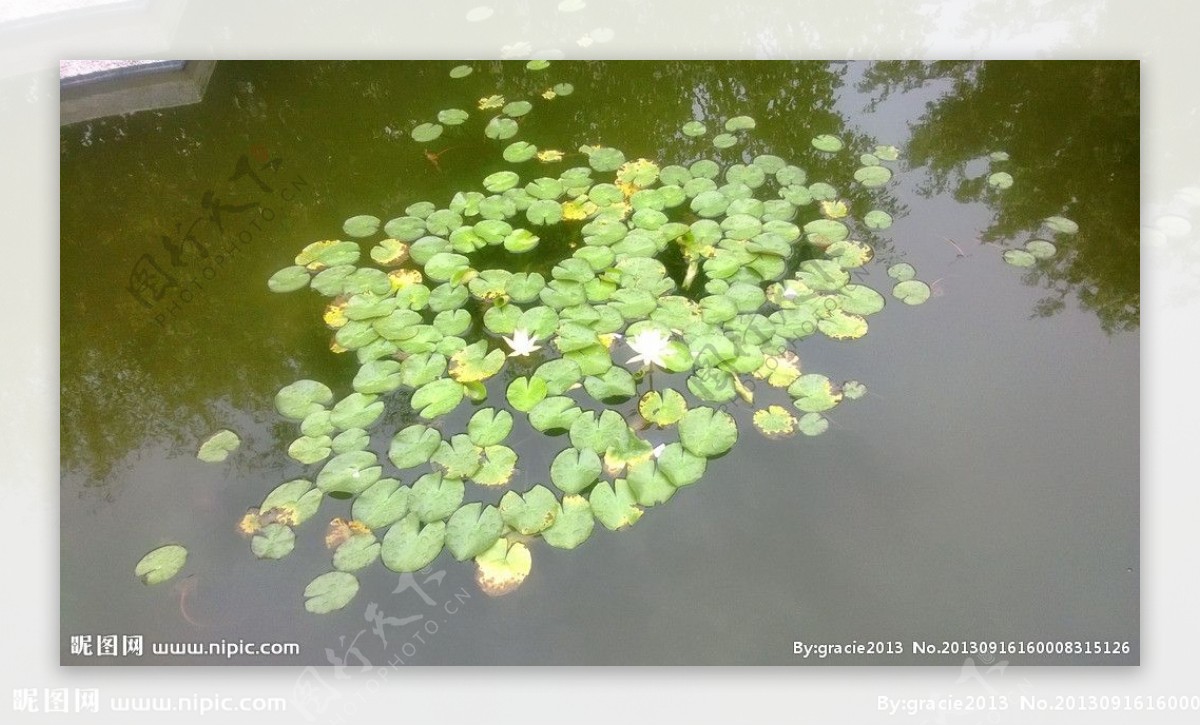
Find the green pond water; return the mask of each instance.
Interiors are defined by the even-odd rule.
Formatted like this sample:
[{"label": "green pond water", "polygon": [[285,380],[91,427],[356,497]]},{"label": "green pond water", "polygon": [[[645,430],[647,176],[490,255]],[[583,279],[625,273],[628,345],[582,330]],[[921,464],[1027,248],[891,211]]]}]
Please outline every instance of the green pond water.
[{"label": "green pond water", "polygon": [[[915,657],[913,641],[1116,641],[1116,654],[1006,655],[1011,663],[1133,664],[1139,659],[1138,446],[1138,68],[1136,63],[652,62],[473,63],[470,76],[450,78],[455,62],[222,62],[201,104],[73,125],[61,131],[61,651],[64,664],[331,664],[360,675],[385,664],[962,664],[963,651]],[[872,246],[875,259],[850,271],[852,283],[878,289],[887,303],[853,341],[814,335],[790,344],[805,371],[865,384],[868,393],[825,412],[827,432],[770,440],[754,429],[753,412],[790,399],[749,375],[756,401],[697,402],[683,375],[661,370],[637,381],[637,396],[608,406],[637,427],[637,397],[667,387],[689,394],[689,404],[728,411],[739,432],[731,452],[709,459],[704,476],[617,533],[600,525],[573,551],[531,541],[532,572],[516,591],[493,599],[478,590],[474,564],[443,552],[424,570],[400,576],[378,562],[356,573],[360,589],[347,606],[322,616],[305,611],[305,585],[332,567],[323,537],[332,517],[350,518],[350,503],[326,497],[318,514],[296,528],[295,550],[279,561],[257,559],[236,524],[280,483],[317,474],[287,455],[299,427],[276,412],[275,393],[297,379],[316,379],[347,396],[359,365],[353,353],[335,354],[322,316],[329,300],[309,290],[272,294],[265,282],[313,241],[342,238],[344,220],[363,213],[389,221],[420,200],[442,207],[495,172],[512,168],[526,181],[588,164],[582,145],[614,147],[663,167],[713,158],[723,169],[773,154],[834,185],[855,219],[876,208],[894,216],[892,226],[855,235]],[[467,500],[496,504],[504,492],[547,484],[550,464],[571,439],[536,431],[519,411],[507,443],[520,457],[508,488],[467,484]],[[471,264],[545,274],[581,244],[581,234],[559,224],[523,256],[486,247]],[[409,484],[426,469],[397,471],[385,456],[395,431],[420,421],[404,389],[389,396],[369,441],[387,475]],[[298,642],[299,656],[155,656],[151,642]],[[486,403],[465,402],[435,424],[447,440],[481,407],[509,408],[504,389],[537,364],[510,357],[486,387]],[[488,139],[478,101],[494,94],[534,104],[511,140]],[[142,585],[133,568],[148,551],[175,542],[189,550],[183,571],[165,584]],[[100,658],[71,652],[71,635],[144,634],[146,655]],[[792,653],[795,642],[900,642],[902,654],[802,659]],[[872,188],[854,182],[862,153],[896,145],[891,181]],[[932,296],[914,307],[893,297],[889,267],[910,263]],[[500,152],[518,139],[568,154],[562,163],[506,162]],[[223,463],[199,462],[197,448],[220,428],[237,432],[242,443]],[[422,144],[409,133],[447,108],[465,109],[471,118]],[[1026,268],[1006,263],[1003,254],[1039,237],[1054,241],[1054,254]],[[756,120],[727,150],[712,145],[726,120],[744,114]],[[668,278],[682,284],[688,261],[672,243],[661,256]],[[785,263],[788,279],[823,251],[799,241]],[[479,326],[483,307],[472,302],[476,326],[462,337],[509,349]],[[1045,229],[1043,220],[1058,214],[1079,224],[1074,235]],[[813,148],[817,134],[837,135],[846,147],[832,155]],[[640,428],[651,445],[675,441],[672,428]],[[819,217],[817,201],[797,208],[797,225]],[[685,296],[700,299],[711,279],[703,270]],[[619,366],[635,354],[618,339],[611,355]],[[708,133],[694,139],[679,130],[696,118]],[[574,92],[546,100],[543,91],[570,82]],[[365,265],[382,232],[360,242]],[[1011,188],[988,184],[996,172],[1011,174]]]}]

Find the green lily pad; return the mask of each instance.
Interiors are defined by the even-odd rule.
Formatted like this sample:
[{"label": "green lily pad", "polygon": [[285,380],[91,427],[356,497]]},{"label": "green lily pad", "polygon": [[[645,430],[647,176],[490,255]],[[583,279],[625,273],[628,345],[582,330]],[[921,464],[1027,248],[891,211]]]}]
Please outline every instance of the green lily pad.
[{"label": "green lily pad", "polygon": [[294,291],[307,286],[312,278],[309,272],[304,266],[294,265],[282,269],[273,274],[268,280],[268,288],[273,292],[281,293]]},{"label": "green lily pad", "polygon": [[916,272],[912,265],[908,263],[897,263],[888,268],[887,275],[900,282],[911,280],[915,278]]},{"label": "green lily pad", "polygon": [[725,129],[730,132],[753,129],[756,125],[755,120],[749,116],[741,115],[728,119],[725,123]]},{"label": "green lily pad", "polygon": [[526,211],[526,216],[530,223],[537,225],[551,225],[556,224],[563,219],[563,206],[558,202],[553,200],[543,199],[538,199],[530,204]]},{"label": "green lily pad", "polygon": [[449,412],[458,406],[465,394],[462,384],[456,380],[442,378],[423,385],[415,391],[411,399],[411,405],[414,410],[418,410],[423,419],[435,419]]},{"label": "green lily pad", "polygon": [[385,567],[396,572],[415,572],[430,564],[443,549],[446,532],[446,524],[442,521],[435,521],[422,526],[421,521],[416,514],[410,513],[388,529],[382,541],[380,554]]},{"label": "green lily pad", "polygon": [[625,479],[618,479],[614,484],[604,481],[597,484],[589,494],[589,503],[595,519],[608,529],[614,531],[620,530],[633,525],[641,518],[643,512]]},{"label": "green lily pad", "polygon": [[444,130],[442,124],[426,122],[418,125],[411,132],[411,136],[413,140],[419,143],[426,143],[440,137]]},{"label": "green lily pad", "polygon": [[1047,259],[1052,257],[1056,254],[1057,250],[1056,246],[1047,240],[1037,239],[1026,242],[1025,249],[1031,255],[1038,259]]},{"label": "green lily pad", "polygon": [[433,522],[446,519],[462,504],[465,494],[465,485],[463,480],[444,476],[439,472],[431,472],[420,477],[413,484],[409,498],[409,512],[416,515],[422,522]]},{"label": "green lily pad", "polygon": [[715,136],[712,142],[714,147],[721,149],[727,149],[737,144],[738,138],[732,134],[728,133],[722,133]]},{"label": "green lily pad", "polygon": [[333,555],[333,565],[336,570],[344,572],[353,572],[365,568],[378,559],[381,551],[381,544],[373,534],[364,533],[354,535],[338,546]]},{"label": "green lily pad", "polygon": [[820,151],[832,153],[839,151],[843,148],[844,144],[838,137],[830,134],[821,134],[812,139],[811,143],[813,147]]},{"label": "green lily pad", "polygon": [[[541,239],[527,229],[515,229],[503,241],[504,248],[510,252],[517,253],[522,253],[527,252],[535,248]],[[536,213],[537,215],[554,214],[545,209],[543,209]],[[558,212],[561,216],[561,205],[558,206]],[[558,204],[555,202],[550,202],[550,204]]]},{"label": "green lily pad", "polygon": [[991,161],[998,162],[1006,161],[1010,159],[1010,155],[1006,152],[1002,151],[997,151],[989,154],[989,158]]},{"label": "green lily pad", "polygon": [[1009,188],[1013,185],[1014,181],[1013,177],[1008,172],[996,172],[989,175],[986,182],[993,188],[1004,190]]},{"label": "green lily pad", "polygon": [[544,433],[556,430],[568,430],[582,412],[572,399],[564,396],[550,396],[535,404],[532,409],[528,412],[530,424],[536,429]]},{"label": "green lily pad", "polygon": [[553,524],[560,510],[558,499],[550,490],[540,484],[533,487],[522,495],[512,491],[507,492],[500,501],[499,511],[504,522],[522,535],[531,536],[539,533]]},{"label": "green lily pad", "polygon": [[382,221],[377,217],[369,215],[358,215],[345,220],[343,227],[343,231],[347,234],[353,237],[366,237],[375,234],[379,229]]},{"label": "green lily pad", "polygon": [[548,395],[548,387],[546,381],[535,376],[531,378],[527,377],[517,378],[507,387],[506,396],[509,403],[515,410],[527,413]]},{"label": "green lily pad", "polygon": [[450,441],[441,441],[438,449],[431,458],[431,463],[441,468],[447,478],[463,479],[472,476],[481,464],[481,450],[473,443],[468,435],[459,434],[452,437]]},{"label": "green lily pad", "polygon": [[550,61],[543,59],[535,59],[527,62],[526,68],[533,71],[544,70],[550,66]]},{"label": "green lily pad", "polygon": [[666,388],[660,393],[652,390],[645,394],[639,402],[638,410],[645,420],[662,428],[676,424],[687,411],[687,403],[685,398],[674,389]]},{"label": "green lily pad", "polygon": [[458,79],[464,78],[472,73],[474,69],[470,66],[464,64],[456,66],[450,70],[449,74],[451,78]]},{"label": "green lily pad", "polygon": [[553,85],[552,89],[557,96],[568,96],[572,94],[574,90],[574,85],[564,82]]},{"label": "green lily pad", "polygon": [[280,559],[288,554],[293,550],[295,542],[295,534],[291,527],[277,523],[269,523],[251,539],[251,549],[254,555],[261,559],[270,559],[275,560]]},{"label": "green lily pad", "polygon": [[501,486],[508,484],[516,470],[516,466],[518,458],[516,452],[506,446],[497,444],[488,446],[482,448],[479,468],[471,476],[472,481],[482,486],[493,487]]},{"label": "green lily pad", "polygon": [[845,382],[842,386],[843,397],[848,400],[855,400],[863,397],[866,393],[866,386],[858,381],[851,380]]},{"label": "green lily pad", "polygon": [[682,487],[695,483],[703,477],[707,466],[707,459],[689,452],[678,442],[666,445],[658,456],[656,464],[658,472],[662,474],[673,487]]},{"label": "green lily pad", "polygon": [[507,411],[489,407],[477,411],[471,418],[468,424],[467,432],[471,440],[476,446],[485,447],[499,444],[505,440],[511,432],[513,424],[512,414]]},{"label": "green lily pad", "polygon": [[163,546],[151,551],[141,558],[135,566],[134,574],[145,584],[150,585],[159,584],[173,578],[182,568],[186,562],[188,552],[182,545],[172,544]]},{"label": "green lily pad", "polygon": [[636,384],[631,373],[627,370],[618,366],[613,366],[600,375],[588,375],[583,382],[584,387],[588,394],[598,401],[608,401],[612,399],[622,399],[632,397],[636,392]]},{"label": "green lily pad", "polygon": [[678,425],[680,441],[683,447],[695,455],[710,458],[724,454],[733,446],[737,439],[737,427],[731,415],[706,407],[698,407],[685,412]]},{"label": "green lily pad", "polygon": [[1046,218],[1043,222],[1053,231],[1065,234],[1076,234],[1078,231],[1078,224],[1072,220],[1065,217],[1056,215]]},{"label": "green lily pad", "polygon": [[240,439],[235,432],[223,429],[210,436],[199,448],[197,456],[201,461],[212,463],[224,461],[230,453],[237,449],[240,444]]},{"label": "green lily pad", "polygon": [[380,477],[382,469],[377,463],[376,455],[369,451],[351,451],[334,457],[328,461],[317,476],[316,485],[320,490],[327,493],[358,494],[376,482]]},{"label": "green lily pad", "polygon": [[703,123],[697,120],[687,121],[682,127],[681,130],[684,135],[691,137],[697,137],[702,136],[707,133],[707,128]]},{"label": "green lily pad", "polygon": [[523,100],[508,102],[502,109],[502,113],[510,117],[518,117],[526,115],[534,108],[530,102]]},{"label": "green lily pad", "polygon": [[507,191],[516,187],[520,180],[519,175],[514,172],[505,170],[493,173],[484,178],[482,183],[485,189],[494,193],[501,193]]},{"label": "green lily pad", "polygon": [[365,394],[377,394],[386,393],[394,390],[402,385],[402,378],[400,374],[401,363],[394,360],[378,360],[367,362],[360,368],[353,381],[353,387],[357,392]]},{"label": "green lily pad", "polygon": [[808,436],[815,436],[825,432],[829,427],[829,423],[827,419],[819,413],[809,412],[800,417],[797,426],[800,431]]},{"label": "green lily pad", "polygon": [[553,461],[550,468],[550,477],[555,486],[567,494],[577,494],[598,480],[602,470],[602,464],[598,455],[593,450],[568,448],[558,454]]},{"label": "green lily pad", "polygon": [[594,518],[588,501],[581,496],[571,495],[563,499],[560,512],[551,526],[542,532],[542,538],[550,546],[561,549],[573,549],[583,543],[590,535],[594,527]]},{"label": "green lily pad", "polygon": [[516,135],[519,129],[518,123],[513,119],[505,117],[495,117],[489,121],[484,130],[484,134],[489,138],[499,140],[506,140]]},{"label": "green lily pad", "polygon": [[860,168],[854,172],[854,179],[866,187],[871,188],[882,186],[888,182],[892,176],[891,170],[883,166],[866,166]]},{"label": "green lily pad", "polygon": [[455,108],[450,108],[439,111],[437,117],[439,122],[446,125],[459,125],[466,121],[469,117],[468,112],[464,110]]},{"label": "green lily pad", "polygon": [[832,311],[827,317],[818,320],[818,329],[829,338],[837,340],[847,340],[860,338],[867,333],[868,323],[860,316],[846,313],[842,311]]},{"label": "green lily pad", "polygon": [[344,430],[355,428],[366,428],[373,424],[383,412],[384,402],[377,400],[378,396],[355,392],[347,396],[337,403],[331,411],[331,422],[337,429]]},{"label": "green lily pad", "polygon": [[447,367],[447,358],[439,353],[427,352],[411,355],[401,363],[400,373],[402,385],[414,389],[421,387],[441,377]]},{"label": "green lily pad", "polygon": [[497,373],[504,365],[506,358],[504,351],[499,349],[488,351],[488,341],[480,340],[454,353],[450,360],[449,375],[459,383],[467,383],[486,380]]},{"label": "green lily pad", "polygon": [[399,480],[392,478],[385,478],[379,480],[361,493],[354,501],[352,507],[352,518],[375,530],[390,526],[408,514],[411,489],[400,486]]},{"label": "green lily pad", "polygon": [[587,154],[590,166],[597,171],[604,172],[617,170],[621,165],[625,163],[625,156],[620,150],[609,147],[582,147],[580,150]]},{"label": "green lily pad", "polygon": [[474,502],[465,505],[457,510],[447,522],[446,535],[446,547],[457,560],[462,561],[472,558],[489,549],[499,538],[503,530],[504,523],[498,509],[491,505],[485,506],[478,502]]},{"label": "green lily pad", "polygon": [[875,290],[864,285],[846,284],[838,293],[838,299],[841,310],[846,313],[863,316],[874,314],[882,310],[885,304],[885,299]]},{"label": "green lily pad", "polygon": [[793,397],[795,406],[803,412],[821,412],[835,407],[841,400],[843,394],[835,389],[828,377],[820,374],[806,374],[799,377],[788,389],[788,394]]},{"label": "green lily pad", "polygon": [[537,154],[538,150],[536,146],[527,142],[519,141],[511,144],[503,150],[502,156],[505,160],[511,163],[518,163],[527,161],[531,159]]},{"label": "green lily pad", "polygon": [[1037,261],[1037,257],[1026,250],[1013,249],[1003,252],[1003,260],[1014,267],[1031,267],[1035,265]]},{"label": "green lily pad", "polygon": [[303,464],[313,464],[324,460],[332,453],[332,439],[327,435],[317,437],[303,436],[298,438],[289,445],[288,452],[290,457]]},{"label": "green lily pad", "polygon": [[892,295],[908,305],[918,305],[923,303],[928,300],[931,295],[931,290],[927,284],[918,280],[905,280],[897,284],[893,289]]},{"label": "green lily pad", "polygon": [[306,611],[316,614],[324,614],[340,609],[350,602],[358,592],[359,586],[358,580],[351,573],[335,571],[318,576],[307,585],[304,592]]},{"label": "green lily pad", "polygon": [[391,447],[388,451],[388,457],[397,469],[407,469],[420,466],[431,458],[442,442],[442,434],[430,427],[420,424],[415,424],[401,429],[391,441]]},{"label": "green lily pad", "polygon": [[889,228],[892,225],[893,219],[891,215],[881,210],[872,210],[863,216],[863,222],[868,228],[881,230]]}]

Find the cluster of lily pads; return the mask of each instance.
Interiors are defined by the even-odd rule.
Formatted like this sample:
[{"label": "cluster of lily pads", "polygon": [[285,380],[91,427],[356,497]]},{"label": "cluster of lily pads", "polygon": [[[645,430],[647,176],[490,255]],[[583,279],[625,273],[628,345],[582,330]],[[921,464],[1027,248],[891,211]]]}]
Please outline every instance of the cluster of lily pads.
[{"label": "cluster of lily pads", "polygon": [[[314,516],[326,499],[353,499],[348,516],[333,519],[325,531],[335,569],[314,579],[305,591],[307,610],[324,613],[345,606],[359,588],[354,572],[377,561],[395,572],[419,571],[445,549],[459,561],[475,560],[480,588],[493,595],[516,588],[530,572],[533,541],[564,550],[578,547],[600,526],[622,530],[705,475],[709,460],[731,451],[740,435],[733,405],[755,407],[751,422],[766,437],[821,434],[830,425],[823,412],[866,393],[862,384],[803,370],[795,345],[813,335],[849,341],[867,333],[867,317],[884,308],[885,296],[850,277],[874,256],[855,234],[889,227],[893,218],[884,210],[864,209],[856,216],[836,185],[779,156],[732,157],[756,121],[734,115],[712,139],[713,156],[684,165],[628,158],[617,147],[579,146],[584,165],[567,166],[562,152],[548,153],[516,140],[499,153],[514,167],[490,174],[443,205],[420,200],[389,221],[363,214],[345,220],[342,239],[313,242],[267,282],[276,293],[310,288],[329,299],[323,314],[334,352],[358,359],[351,393],[338,399],[326,383],[302,379],[278,391],[277,411],[300,426],[288,454],[315,474],[278,485],[239,525],[259,558],[276,559],[292,551],[296,528]],[[542,434],[567,438],[546,472],[523,472],[545,482],[523,491],[508,489],[495,505],[473,500],[471,493],[508,487],[523,456],[505,443],[520,418]],[[531,103],[482,98],[478,108],[500,110],[483,128],[489,139],[509,140]],[[899,151],[878,145],[862,155],[852,183],[869,188],[886,184]],[[419,419],[389,433],[387,452],[372,450],[370,430],[381,425],[388,402],[399,397]],[[891,268],[894,298],[912,305],[928,300],[929,288],[908,264]],[[414,141],[427,142],[469,116],[453,108],[412,130]],[[811,154],[843,154],[843,140],[826,133],[813,138]],[[445,432],[447,416],[466,404],[477,407],[462,432]],[[699,142],[709,131],[701,119],[684,123],[680,133]],[[205,446],[223,454],[237,444],[224,435]],[[541,94],[545,101],[570,92],[561,82]],[[458,66],[449,75],[464,78],[471,66]]]},{"label": "cluster of lily pads", "polygon": [[[1050,259],[1057,254],[1057,246],[1047,239],[1035,238],[1026,242],[1021,249],[1007,249],[1002,256],[1005,262],[1016,267],[1032,267],[1040,260]],[[1078,226],[1076,222],[1060,215],[1055,215],[1046,218],[1043,222],[1043,227],[1053,233],[1071,235],[1078,233]],[[990,187],[997,190],[1005,190],[1011,188],[1014,183],[1014,177],[1006,171],[1000,170],[988,174],[987,182]],[[993,164],[1007,162],[1010,158],[1007,152],[998,151],[990,153],[988,159]]]}]

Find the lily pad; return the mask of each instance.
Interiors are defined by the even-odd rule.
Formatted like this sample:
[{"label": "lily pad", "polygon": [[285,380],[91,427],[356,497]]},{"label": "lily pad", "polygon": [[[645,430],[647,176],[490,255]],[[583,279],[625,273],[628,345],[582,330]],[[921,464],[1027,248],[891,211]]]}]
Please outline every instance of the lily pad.
[{"label": "lily pad", "polygon": [[792,414],[782,407],[777,405],[772,405],[767,408],[756,411],[753,417],[753,422],[756,428],[766,437],[772,439],[782,438],[793,435],[796,430],[796,419]]},{"label": "lily pad", "polygon": [[530,424],[536,429],[544,433],[557,430],[568,430],[582,412],[572,399],[564,396],[550,396],[535,404],[532,409],[528,412]]},{"label": "lily pad", "polygon": [[558,499],[550,490],[541,485],[536,485],[522,495],[512,491],[507,492],[501,500],[499,510],[504,522],[522,535],[531,536],[539,533],[552,525],[560,509]]},{"label": "lily pad", "polygon": [[604,172],[617,170],[621,165],[625,163],[625,156],[620,150],[609,147],[582,147],[581,150],[588,155],[589,165],[597,171]]},{"label": "lily pad", "polygon": [[820,151],[832,153],[841,150],[844,145],[840,138],[830,134],[821,134],[812,139],[811,143],[813,147]]},{"label": "lily pad", "polygon": [[695,120],[684,123],[681,129],[683,134],[690,137],[696,137],[703,136],[707,131],[706,127],[702,122]]},{"label": "lily pad", "polygon": [[707,465],[707,459],[687,451],[680,443],[672,443],[665,446],[658,455],[656,463],[657,471],[662,474],[673,487],[683,487],[699,481],[704,475]]},{"label": "lily pad", "polygon": [[536,146],[527,142],[521,141],[517,141],[505,148],[502,155],[505,160],[511,163],[518,163],[530,160],[537,154],[538,150]]},{"label": "lily pad", "polygon": [[728,119],[725,123],[725,129],[730,132],[753,129],[756,125],[755,120],[749,116],[741,115]]},{"label": "lily pad", "polygon": [[484,188],[494,193],[501,193],[515,187],[519,183],[520,177],[514,172],[505,170],[493,173],[484,178],[483,183]]},{"label": "lily pad", "polygon": [[1065,217],[1056,215],[1046,218],[1043,222],[1053,231],[1065,234],[1076,234],[1078,231],[1078,224],[1072,220]]},{"label": "lily pad", "polygon": [[863,216],[863,222],[868,228],[880,230],[887,229],[892,225],[893,219],[891,215],[881,210],[872,210]]},{"label": "lily pad", "polygon": [[172,544],[160,547],[147,553],[135,566],[134,574],[145,584],[150,585],[159,584],[171,579],[180,571],[186,562],[188,552],[182,545]]},{"label": "lily pad", "polygon": [[376,482],[380,477],[382,469],[377,463],[376,455],[369,451],[352,451],[334,457],[328,461],[317,476],[316,485],[323,492],[355,495],[363,491]]},{"label": "lily pad", "polygon": [[450,108],[439,111],[437,117],[439,122],[446,125],[459,125],[466,121],[469,117],[468,112],[464,110],[455,108]]},{"label": "lily pad", "polygon": [[318,576],[307,585],[304,592],[306,611],[316,614],[323,614],[340,609],[350,602],[358,592],[359,584],[354,575],[346,572],[334,571]]},{"label": "lily pad", "polygon": [[379,480],[361,493],[354,501],[352,507],[352,518],[375,530],[390,526],[406,515],[409,509],[410,488],[401,487],[399,481],[392,477]]},{"label": "lily pad", "polygon": [[502,109],[502,113],[510,117],[518,117],[526,115],[534,108],[530,102],[521,100],[509,102]]},{"label": "lily pad", "polygon": [[738,138],[732,134],[728,133],[722,133],[715,136],[712,142],[714,147],[721,149],[727,149],[737,144]]},{"label": "lily pad", "polygon": [[333,565],[336,570],[344,572],[353,572],[365,568],[374,562],[379,557],[381,550],[381,544],[373,534],[367,533],[355,534],[338,546],[333,555]]},{"label": "lily pad", "polygon": [[470,66],[464,64],[456,66],[450,70],[449,74],[451,78],[458,79],[464,78],[472,73],[474,69]]},{"label": "lily pad", "polygon": [[446,534],[446,524],[442,521],[436,521],[422,526],[421,521],[416,514],[409,514],[388,529],[381,544],[381,559],[387,568],[396,572],[414,572],[423,568],[433,561],[443,548]]},{"label": "lily pad", "polygon": [[996,172],[989,175],[986,182],[993,188],[1004,190],[1009,188],[1013,185],[1014,181],[1013,177],[1008,172]]},{"label": "lily pad", "polygon": [[535,376],[515,379],[507,388],[506,396],[509,403],[516,410],[527,413],[548,395],[548,387],[545,380]]},{"label": "lily pad", "polygon": [[851,380],[843,383],[842,390],[844,398],[848,400],[856,400],[862,397],[866,394],[866,386],[858,381]]},{"label": "lily pad", "polygon": [[412,468],[428,462],[441,443],[441,437],[438,431],[421,424],[414,424],[400,430],[394,437],[391,443],[388,457],[398,469]]},{"label": "lily pad", "polygon": [[370,215],[358,215],[348,218],[343,224],[343,231],[347,234],[353,237],[366,237],[375,234],[379,229],[382,221],[377,217]]},{"label": "lily pad", "polygon": [[482,486],[493,487],[502,486],[508,484],[516,470],[516,466],[518,458],[516,452],[506,446],[497,444],[483,447],[481,453],[480,466],[471,476],[472,481]]},{"label": "lily pad", "polygon": [[273,274],[268,280],[268,288],[273,292],[281,293],[294,291],[307,286],[311,278],[310,272],[304,266],[294,265],[282,269]]},{"label": "lily pad", "polygon": [[643,512],[625,479],[618,479],[613,485],[606,481],[600,482],[589,494],[589,503],[595,519],[608,529],[615,531],[630,527],[641,518]]},{"label": "lily pad", "polygon": [[251,549],[254,555],[261,559],[270,559],[275,560],[280,559],[288,554],[293,550],[295,542],[295,534],[291,527],[277,523],[270,523],[263,527],[253,538],[251,542]]},{"label": "lily pad", "polygon": [[468,424],[467,432],[471,440],[476,446],[483,447],[491,446],[503,442],[511,432],[513,424],[512,414],[507,411],[489,407],[477,411],[471,418]]},{"label": "lily pad", "polygon": [[202,461],[213,463],[224,461],[231,452],[237,449],[240,444],[240,439],[237,434],[229,430],[223,429],[210,436],[200,447],[196,457]]},{"label": "lily pad", "polygon": [[519,129],[518,123],[514,119],[503,117],[495,117],[485,126],[484,133],[488,138],[499,140],[506,140],[516,135]]},{"label": "lily pad", "polygon": [[477,501],[465,505],[457,510],[447,522],[446,535],[446,547],[457,560],[462,561],[472,558],[488,550],[499,538],[503,530],[504,523],[497,508],[491,505],[485,506]]},{"label": "lily pad", "polygon": [[893,289],[892,295],[908,305],[918,305],[927,301],[931,295],[931,290],[927,284],[919,280],[905,280],[897,284]]},{"label": "lily pad", "polygon": [[1003,256],[1004,261],[1013,266],[1018,267],[1031,267],[1035,265],[1037,261],[1037,257],[1031,253],[1025,250],[1015,249],[1004,251]]},{"label": "lily pad", "polygon": [[802,415],[797,425],[799,430],[807,436],[815,436],[825,432],[829,427],[829,423],[827,419],[819,413],[812,412]]},{"label": "lily pad", "polygon": [[795,406],[803,412],[819,412],[828,410],[836,406],[842,400],[842,393],[836,390],[828,378],[820,374],[806,374],[799,377],[788,389],[788,394],[793,397]]},{"label": "lily pad", "polygon": [[590,535],[594,527],[594,518],[588,501],[581,496],[571,495],[563,499],[560,512],[551,526],[542,532],[542,538],[550,546],[561,549],[573,549],[583,543]]},{"label": "lily pad", "polygon": [[891,170],[883,166],[864,166],[855,171],[853,178],[865,187],[872,188],[882,186],[888,182],[892,176]]},{"label": "lily pad", "polygon": [[531,571],[531,556],[528,548],[523,542],[511,542],[505,538],[500,538],[486,551],[476,557],[476,582],[482,592],[490,597],[498,597],[510,593],[521,585]]},{"label": "lily pad", "polygon": [[414,127],[410,134],[413,140],[419,143],[426,143],[440,137],[443,132],[444,128],[441,124],[436,123],[426,122]]},{"label": "lily pad", "polygon": [[901,282],[914,279],[916,272],[914,267],[908,263],[897,263],[888,268],[887,275]]},{"label": "lily pad", "polygon": [[332,453],[332,440],[327,434],[319,437],[303,436],[296,439],[289,445],[288,452],[290,457],[303,464],[313,464],[324,460]]},{"label": "lily pad", "polygon": [[431,458],[431,462],[442,470],[447,478],[461,479],[469,477],[478,469],[481,463],[481,449],[473,444],[470,437],[464,434],[459,434],[452,437],[450,441],[441,441],[438,449]]},{"label": "lily pad", "polygon": [[420,477],[412,486],[409,501],[409,512],[414,514],[423,522],[433,522],[445,519],[455,512],[462,503],[465,495],[465,483],[460,479],[446,477],[438,472],[431,472]]},{"label": "lily pad", "polygon": [[1039,259],[1048,259],[1052,257],[1056,254],[1057,250],[1056,246],[1047,240],[1037,239],[1026,242],[1025,249],[1030,254]]},{"label": "lily pad", "polygon": [[582,450],[573,448],[568,448],[559,453],[552,462],[550,469],[550,477],[555,486],[567,494],[577,494],[597,481],[602,471],[602,465],[599,457],[594,451],[587,449]]},{"label": "lily pad", "polygon": [[731,415],[704,406],[688,410],[682,417],[678,425],[680,444],[691,453],[702,457],[711,458],[725,453],[733,446],[737,439],[737,427]]},{"label": "lily pad", "polygon": [[426,419],[435,419],[449,412],[458,406],[465,394],[462,384],[456,380],[441,378],[422,386],[415,391],[411,399],[411,405],[413,409],[418,410],[421,416]]},{"label": "lily pad", "polygon": [[652,390],[646,393],[639,402],[638,410],[645,420],[662,428],[676,424],[687,411],[687,403],[685,398],[674,389],[666,388],[660,393]]}]

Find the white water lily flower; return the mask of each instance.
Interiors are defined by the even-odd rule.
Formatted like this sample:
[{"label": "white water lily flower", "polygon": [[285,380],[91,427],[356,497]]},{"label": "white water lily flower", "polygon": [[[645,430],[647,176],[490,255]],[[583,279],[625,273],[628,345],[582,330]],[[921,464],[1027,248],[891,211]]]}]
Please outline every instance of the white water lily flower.
[{"label": "white water lily flower", "polygon": [[627,341],[629,346],[638,354],[629,359],[628,363],[640,362],[646,366],[653,366],[666,367],[664,358],[670,338],[669,334],[665,335],[658,329],[650,328],[639,333]]},{"label": "white water lily flower", "polygon": [[508,357],[526,356],[542,348],[536,344],[537,338],[524,329],[518,329],[514,331],[513,337],[503,336],[503,338],[512,350]]}]

